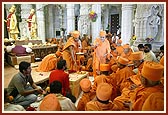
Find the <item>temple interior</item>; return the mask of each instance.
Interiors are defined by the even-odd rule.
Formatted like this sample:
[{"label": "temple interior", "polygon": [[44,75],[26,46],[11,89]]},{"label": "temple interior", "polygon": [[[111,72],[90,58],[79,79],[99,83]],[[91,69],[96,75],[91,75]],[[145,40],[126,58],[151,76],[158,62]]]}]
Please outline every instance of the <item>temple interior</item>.
[{"label": "temple interior", "polygon": [[[26,111],[42,111],[42,109],[47,110],[42,102],[46,95],[50,94],[51,88],[48,90],[50,86],[51,72],[57,70],[58,63],[61,59],[66,61],[66,69],[62,69],[68,74],[69,83],[68,84],[75,101],[70,97],[64,96],[72,100],[75,107],[76,108],[68,107],[68,103],[64,103],[59,101],[62,111],[112,111],[165,111],[165,102],[164,104],[165,95],[164,90],[166,73],[164,67],[166,63],[165,59],[166,35],[165,29],[166,6],[164,2],[157,3],[136,3],[132,2],[127,4],[119,2],[115,3],[111,2],[107,3],[61,3],[57,2],[32,4],[33,3],[12,3],[4,2],[2,5],[2,15],[4,22],[2,21],[3,26],[2,47],[2,83],[3,88],[8,88],[11,81],[14,75],[18,74],[21,62],[25,61],[31,64],[31,75],[35,84],[39,85],[45,92],[45,96],[40,97],[40,101],[34,102],[24,109]],[[94,99],[89,93],[84,91],[89,84],[84,84],[83,88],[81,82],[83,79],[87,79],[91,82],[89,92],[94,93]],[[99,94],[98,86],[102,85],[105,82],[105,89]],[[142,77],[150,81],[148,86],[144,85],[142,79]],[[143,87],[144,91],[138,94],[136,89]],[[82,108],[81,99],[85,100]],[[111,90],[110,96],[107,100],[108,94]],[[130,89],[135,85],[135,89]],[[137,93],[137,97],[132,98]],[[3,108],[6,109],[5,102]],[[156,100],[152,104],[152,100]],[[131,93],[135,90],[136,93]],[[83,98],[83,95],[88,96]],[[159,107],[154,104],[159,104]],[[61,111],[55,109],[54,111]]]}]

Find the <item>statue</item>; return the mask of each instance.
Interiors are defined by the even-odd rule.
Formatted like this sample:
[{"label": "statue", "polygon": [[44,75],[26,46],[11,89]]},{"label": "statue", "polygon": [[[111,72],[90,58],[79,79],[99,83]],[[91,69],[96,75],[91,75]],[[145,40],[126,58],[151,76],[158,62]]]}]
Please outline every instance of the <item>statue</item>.
[{"label": "statue", "polygon": [[17,25],[17,19],[15,14],[16,8],[13,4],[9,10],[9,13],[7,18],[8,19],[4,21],[7,23],[7,28],[9,36],[9,39],[17,40],[18,38],[19,31]]},{"label": "statue", "polygon": [[149,36],[153,38],[155,38],[156,37],[158,33],[158,29],[160,24],[160,18],[158,14],[159,12],[159,6],[153,6],[152,9],[152,14],[149,18],[149,23],[150,31],[150,35]]},{"label": "statue", "polygon": [[33,40],[33,38],[37,38],[37,22],[36,18],[35,11],[36,10],[32,9],[30,10],[30,14],[27,20],[26,20],[28,23],[28,27],[30,32],[30,36]]}]

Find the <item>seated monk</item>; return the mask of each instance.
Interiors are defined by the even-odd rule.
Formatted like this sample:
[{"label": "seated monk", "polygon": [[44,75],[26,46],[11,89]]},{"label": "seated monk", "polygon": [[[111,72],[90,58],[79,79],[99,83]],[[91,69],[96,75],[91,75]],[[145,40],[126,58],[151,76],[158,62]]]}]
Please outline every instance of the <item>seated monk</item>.
[{"label": "seated monk", "polygon": [[142,111],[164,111],[164,93],[160,92],[155,92],[157,93],[153,93],[150,95],[148,97],[145,101],[142,107]]},{"label": "seated monk", "polygon": [[93,93],[91,90],[91,81],[87,78],[85,78],[81,80],[80,83],[80,87],[83,92],[83,93],[80,99],[79,100],[77,107],[77,110],[80,111],[85,111],[85,107],[87,102],[91,101],[95,96],[96,95],[94,91]]},{"label": "seated monk", "polygon": [[50,54],[44,57],[39,65],[36,69],[37,72],[46,72],[56,69],[56,66],[59,59],[61,59],[62,56],[60,55],[62,55],[60,51],[58,51],[54,54]]},{"label": "seated monk", "polygon": [[96,92],[96,100],[89,101],[87,104],[86,102],[85,111],[106,111],[115,110],[116,107],[115,106],[111,100],[110,99],[113,92],[112,87],[112,86],[107,83],[102,83],[98,85]]}]

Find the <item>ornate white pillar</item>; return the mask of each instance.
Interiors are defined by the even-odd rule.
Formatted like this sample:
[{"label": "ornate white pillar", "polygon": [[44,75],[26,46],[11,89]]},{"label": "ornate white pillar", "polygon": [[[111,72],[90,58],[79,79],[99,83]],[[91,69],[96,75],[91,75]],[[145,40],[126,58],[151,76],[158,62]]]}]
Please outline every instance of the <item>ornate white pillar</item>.
[{"label": "ornate white pillar", "polygon": [[20,27],[20,34],[21,38],[28,38],[26,37],[30,38],[30,33],[28,28],[28,24],[26,20],[27,20],[30,14],[30,10],[32,9],[32,5],[30,4],[21,4],[21,15],[22,23],[21,21],[19,25]]},{"label": "ornate white pillar", "polygon": [[123,42],[122,44],[125,44],[130,42],[130,38],[132,37],[133,31],[133,22],[132,24],[133,18],[133,9],[134,5],[132,4],[122,4],[122,18],[121,33],[121,38]]},{"label": "ornate white pillar", "polygon": [[67,4],[67,34],[68,34],[73,31],[75,30],[75,14],[74,9],[75,11],[74,4]]},{"label": "ornate white pillar", "polygon": [[122,12],[120,4],[117,8],[117,10],[119,14],[119,26],[120,26],[117,32],[118,35],[121,31],[121,25],[122,21],[121,23],[122,19]]},{"label": "ornate white pillar", "polygon": [[[109,5],[105,5],[104,8],[105,6],[104,11],[104,18],[103,16],[104,21],[104,25],[103,26],[104,30],[109,29],[110,29],[111,28],[107,28],[109,23]],[[109,31],[110,31],[111,30],[109,30]]]},{"label": "ornate white pillar", "polygon": [[91,22],[92,26],[92,43],[93,43],[95,39],[99,36],[99,33],[101,29],[101,5],[99,4],[93,4],[92,7],[92,11],[95,11],[97,13],[98,17],[96,21],[97,22]]},{"label": "ornate white pillar", "polygon": [[54,26],[54,17],[53,13],[52,13],[55,5],[51,5],[53,4],[49,5],[48,10],[48,23],[46,25],[46,30],[48,28],[49,29],[47,33],[49,34],[47,35],[50,39],[51,38],[55,37],[55,33],[54,29],[55,31]]},{"label": "ornate white pillar", "polygon": [[46,40],[45,39],[45,25],[44,12],[44,5],[42,4],[36,4],[36,12],[37,22],[38,28],[37,26],[38,31],[37,35],[38,33],[38,38],[42,40],[43,44]]},{"label": "ornate white pillar", "polygon": [[87,34],[87,35],[91,33],[89,33],[90,31],[90,23],[88,23],[89,21],[88,16],[89,12],[88,8],[89,8],[88,4],[80,4],[80,14],[78,24],[78,29],[80,32],[82,37],[83,34]]}]

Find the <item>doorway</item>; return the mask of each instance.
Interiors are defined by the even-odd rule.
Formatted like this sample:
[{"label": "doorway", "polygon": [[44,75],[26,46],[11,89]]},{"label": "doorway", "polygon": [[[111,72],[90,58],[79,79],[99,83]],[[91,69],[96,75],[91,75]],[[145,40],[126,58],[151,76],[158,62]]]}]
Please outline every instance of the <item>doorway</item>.
[{"label": "doorway", "polygon": [[112,15],[111,16],[111,33],[116,33],[117,35],[117,31],[120,27],[119,26],[119,14],[114,14]]}]

